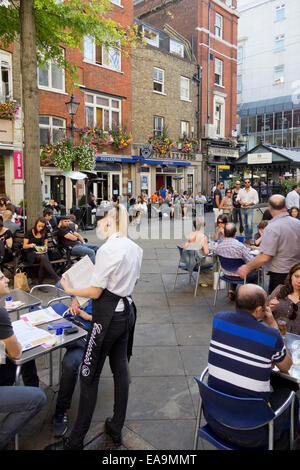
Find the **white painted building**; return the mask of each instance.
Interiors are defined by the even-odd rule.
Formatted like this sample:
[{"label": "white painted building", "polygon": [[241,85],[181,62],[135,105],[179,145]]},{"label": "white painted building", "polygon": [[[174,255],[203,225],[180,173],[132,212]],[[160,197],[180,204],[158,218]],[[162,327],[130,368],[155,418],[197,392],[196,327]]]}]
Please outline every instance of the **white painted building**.
[{"label": "white painted building", "polygon": [[300,0],[238,0],[238,11],[240,15],[238,33],[237,103],[240,119],[239,133],[248,143],[248,149],[252,148],[260,142],[286,147],[300,147],[300,63],[299,59],[300,43]]}]

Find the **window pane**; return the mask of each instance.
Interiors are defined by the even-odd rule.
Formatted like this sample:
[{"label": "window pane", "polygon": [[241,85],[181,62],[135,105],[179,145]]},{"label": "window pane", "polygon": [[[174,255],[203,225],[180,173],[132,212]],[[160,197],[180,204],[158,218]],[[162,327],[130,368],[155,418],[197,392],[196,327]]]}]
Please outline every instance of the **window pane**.
[{"label": "window pane", "polygon": [[94,125],[94,109],[91,107],[86,106],[85,109],[85,114],[86,126],[91,127],[95,126]]},{"label": "window pane", "polygon": [[112,111],[112,128],[114,128],[119,127],[120,123],[119,116],[119,112],[115,111]]},{"label": "window pane", "polygon": [[61,90],[63,89],[63,79],[62,72],[61,70],[57,68],[55,64],[51,64],[51,68],[52,84],[52,88],[58,89]]},{"label": "window pane", "polygon": [[148,44],[158,47],[159,43],[159,38],[158,34],[155,33],[150,30],[148,30],[144,28],[143,30],[144,34],[144,38]]},{"label": "window pane", "polygon": [[44,124],[49,125],[49,117],[45,116],[40,116],[39,118],[39,122],[40,124]]},{"label": "window pane", "polygon": [[161,93],[163,92],[163,87],[161,83],[154,82],[153,87],[154,91],[157,91]]},{"label": "window pane", "polygon": [[65,131],[64,129],[54,128],[52,129],[53,143],[55,143],[64,138],[65,136]]},{"label": "window pane", "polygon": [[96,108],[96,127],[101,128],[103,127],[103,109],[101,108]]},{"label": "window pane", "polygon": [[175,53],[181,56],[182,58],[184,55],[184,45],[181,43],[172,39],[170,39],[170,52]]},{"label": "window pane", "polygon": [[119,101],[115,100],[112,100],[112,104],[111,102],[113,108],[115,108],[119,109]]},{"label": "window pane", "polygon": [[48,128],[40,128],[40,145],[48,145],[50,142],[50,129]]},{"label": "window pane", "polygon": [[284,18],[285,16],[285,7],[283,4],[281,7],[277,7],[276,10],[276,20],[279,20]]},{"label": "window pane", "polygon": [[188,79],[185,77],[181,77],[181,99],[189,99],[189,79]]},{"label": "window pane", "polygon": [[85,36],[84,39],[84,58],[88,60],[94,61],[94,39],[88,36]]},{"label": "window pane", "polygon": [[96,99],[96,103],[100,105],[109,107],[109,99],[97,96]]},{"label": "window pane", "polygon": [[103,110],[104,112],[104,130],[108,131],[109,129],[109,110]]},{"label": "window pane", "polygon": [[49,86],[48,79],[48,68],[47,66],[43,66],[43,68],[41,67],[38,68],[38,82],[40,86],[44,86],[47,87]]},{"label": "window pane", "polygon": [[92,95],[86,94],[85,97],[85,102],[88,103],[93,103],[94,101],[94,96]]},{"label": "window pane", "polygon": [[52,120],[53,126],[60,127],[64,127],[64,120],[56,118],[52,118]]}]

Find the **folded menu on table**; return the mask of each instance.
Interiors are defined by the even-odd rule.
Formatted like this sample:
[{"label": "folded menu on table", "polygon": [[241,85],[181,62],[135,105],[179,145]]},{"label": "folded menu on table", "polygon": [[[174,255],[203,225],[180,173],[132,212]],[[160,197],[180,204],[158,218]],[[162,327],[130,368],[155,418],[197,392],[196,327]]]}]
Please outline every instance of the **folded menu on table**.
[{"label": "folded menu on table", "polygon": [[11,323],[15,334],[19,343],[21,344],[23,352],[30,349],[40,345],[46,341],[52,338],[52,336],[49,332],[31,325],[27,322],[21,319]]},{"label": "folded menu on table", "polygon": [[62,316],[56,313],[52,307],[48,307],[44,309],[41,309],[21,315],[21,319],[23,320],[32,326],[35,326],[61,319],[63,317]]}]

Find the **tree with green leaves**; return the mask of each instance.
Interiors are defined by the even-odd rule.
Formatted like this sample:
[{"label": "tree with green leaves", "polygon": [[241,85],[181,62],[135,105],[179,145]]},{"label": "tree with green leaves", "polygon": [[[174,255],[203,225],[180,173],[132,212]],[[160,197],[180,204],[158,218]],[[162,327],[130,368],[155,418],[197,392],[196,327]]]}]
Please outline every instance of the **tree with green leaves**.
[{"label": "tree with green leaves", "polygon": [[112,47],[120,48],[123,53],[128,54],[129,48],[135,46],[138,39],[136,27],[130,25],[123,26],[112,20],[109,15],[111,4],[109,0],[1,0],[0,5],[0,40],[4,48],[18,40],[21,44],[22,101],[24,120],[24,164],[25,196],[27,203],[27,225],[31,226],[40,215],[42,204],[40,169],[40,151],[38,111],[37,65],[45,65],[50,60],[60,68],[65,68],[67,80],[67,86],[70,90],[76,82],[76,64],[72,64],[62,53],[62,44],[68,49],[76,48],[83,49],[83,36],[89,36],[94,38],[96,44]]}]

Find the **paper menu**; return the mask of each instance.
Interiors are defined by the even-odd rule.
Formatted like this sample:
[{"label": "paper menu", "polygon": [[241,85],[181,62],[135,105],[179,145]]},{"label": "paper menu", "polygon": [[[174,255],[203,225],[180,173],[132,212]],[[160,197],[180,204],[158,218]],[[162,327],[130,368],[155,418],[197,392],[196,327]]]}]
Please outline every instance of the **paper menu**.
[{"label": "paper menu", "polygon": [[62,316],[56,313],[52,307],[48,307],[44,309],[41,309],[28,313],[21,315],[21,319],[26,322],[28,322],[29,325],[34,326],[40,325],[46,323],[57,320],[61,320]]},{"label": "paper menu", "polygon": [[22,347],[22,352],[26,351],[42,344],[46,341],[52,338],[52,336],[49,332],[33,326],[30,326],[28,323],[21,319],[11,323],[16,337],[18,341]]},{"label": "paper menu", "polygon": [[[86,255],[63,274],[63,278],[67,274],[69,275],[69,279],[71,284],[74,289],[80,289],[90,287],[91,283],[91,279],[94,271],[94,265],[88,256]],[[77,297],[78,300],[81,306],[90,299],[82,297]]]}]

